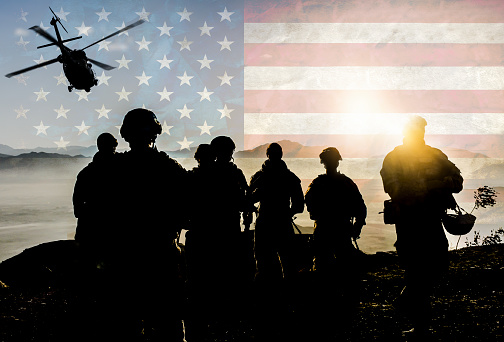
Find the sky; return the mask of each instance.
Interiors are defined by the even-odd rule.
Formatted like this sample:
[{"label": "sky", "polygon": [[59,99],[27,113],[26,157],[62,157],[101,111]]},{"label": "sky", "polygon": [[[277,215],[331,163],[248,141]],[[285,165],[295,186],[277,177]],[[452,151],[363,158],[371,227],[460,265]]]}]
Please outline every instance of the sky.
[{"label": "sky", "polygon": [[2,44],[0,63],[3,75],[59,56],[57,47],[35,48],[49,42],[29,28],[38,25],[55,37],[54,28],[49,24],[52,17],[49,7],[59,16],[68,33],[59,27],[63,39],[83,36],[80,40],[68,43],[70,49],[80,49],[139,19],[144,19],[146,23],[84,50],[88,57],[115,67],[111,72],[92,66],[99,83],[87,93],[74,89],[72,93],[67,90],[68,82],[62,73],[62,65],[58,63],[28,72],[21,77],[0,78],[0,98],[3,108],[0,124],[0,143],[16,148],[56,147],[63,152],[67,146],[92,146],[101,132],[110,132],[119,138],[119,130],[124,114],[133,108],[144,107],[155,112],[164,129],[157,142],[158,147],[167,150],[179,150],[197,146],[217,135],[229,135],[243,146],[243,2],[227,1],[160,1],[156,0],[132,1],[23,1],[3,2],[0,6],[0,40]]}]

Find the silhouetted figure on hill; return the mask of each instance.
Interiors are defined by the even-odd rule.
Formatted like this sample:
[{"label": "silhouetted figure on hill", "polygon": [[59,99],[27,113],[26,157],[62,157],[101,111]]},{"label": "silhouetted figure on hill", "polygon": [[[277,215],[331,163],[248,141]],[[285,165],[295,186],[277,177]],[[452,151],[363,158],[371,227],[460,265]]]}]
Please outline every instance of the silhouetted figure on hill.
[{"label": "silhouetted figure on hill", "polygon": [[459,170],[440,150],[426,145],[424,140],[426,121],[422,117],[414,116],[407,124],[403,131],[404,138],[403,145],[398,146],[386,156],[380,173],[382,177],[385,192],[389,194],[396,209],[396,218],[395,222],[397,237],[396,248],[405,272],[406,286],[398,300],[400,307],[404,309],[412,321],[414,327],[412,332],[421,339],[428,333],[430,325],[430,299],[435,285],[447,269],[448,243],[441,222],[441,217],[445,210],[456,205],[452,193],[461,192],[463,180]]},{"label": "silhouetted figure on hill", "polygon": [[[367,215],[367,208],[356,184],[348,177],[341,173],[337,169],[342,158],[338,150],[332,146],[323,150],[319,157],[326,170],[325,174],[320,175],[312,181],[305,195],[306,206],[311,218],[316,222],[313,237],[314,263],[314,269],[319,280],[317,298],[321,307],[327,310],[320,309],[321,321],[326,323],[321,325],[326,328],[340,322],[343,329],[347,327],[359,301],[359,253],[352,244],[352,240],[359,237]],[[332,318],[331,313],[341,315]],[[335,322],[329,321],[336,318]]]},{"label": "silhouetted figure on hill", "polygon": [[102,133],[97,140],[98,151],[94,156],[92,162],[87,165],[77,176],[72,200],[74,209],[74,215],[78,219],[75,238],[87,255],[96,263],[104,262],[103,258],[103,254],[107,249],[106,245],[112,241],[111,230],[114,221],[110,212],[110,203],[114,201],[111,189],[112,185],[110,180],[116,166],[116,148],[118,144],[116,139],[111,133]]},{"label": "silhouetted figure on hill", "polygon": [[119,171],[116,176],[119,185],[116,191],[116,243],[111,247],[114,252],[114,259],[111,268],[111,290],[117,305],[115,313],[119,319],[118,331],[131,331],[138,328],[137,333],[142,333],[151,340],[182,341],[183,335],[180,310],[182,305],[182,284],[179,272],[180,252],[176,243],[181,228],[186,223],[185,196],[187,192],[187,173],[179,164],[165,153],[157,150],[154,141],[163,130],[154,113],[145,109],[133,109],[126,114],[120,131],[121,135],[129,144],[130,150],[122,154],[118,161]]},{"label": "silhouetted figure on hill", "polygon": [[215,188],[213,199],[218,206],[211,219],[214,222],[210,241],[214,242],[216,247],[213,255],[219,263],[216,271],[219,276],[218,282],[222,282],[227,290],[223,290],[222,294],[229,299],[243,290],[237,288],[243,285],[245,274],[245,253],[241,230],[241,216],[247,209],[246,194],[248,190],[248,184],[242,171],[233,163],[233,156],[235,145],[232,139],[226,136],[218,136],[211,141],[211,146],[215,154],[215,175],[213,181]]},{"label": "silhouetted figure on hill", "polygon": [[192,192],[194,197],[189,230],[186,235],[186,246],[188,269],[189,308],[190,315],[186,322],[186,337],[188,341],[200,341],[205,338],[207,325],[213,320],[236,318],[241,316],[239,310],[244,310],[243,297],[246,293],[245,284],[245,254],[240,222],[241,214],[245,209],[246,192],[248,188],[244,174],[232,161],[235,145],[232,139],[226,136],[220,136],[213,139],[210,145],[201,144],[194,155],[199,164],[189,174]]},{"label": "silhouetted figure on hill", "polygon": [[257,280],[277,280],[291,277],[294,271],[291,260],[292,256],[292,240],[294,233],[292,221],[294,215],[304,211],[304,198],[300,179],[290,170],[282,159],[283,154],[282,147],[277,143],[273,143],[268,146],[266,153],[268,159],[264,162],[261,169],[252,176],[250,183],[251,198],[253,203],[259,203],[259,209],[255,227],[255,254],[257,265]]},{"label": "silhouetted figure on hill", "polygon": [[304,211],[304,198],[300,179],[290,170],[282,159],[283,154],[282,147],[277,143],[273,143],[268,146],[266,153],[268,159],[263,163],[262,168],[251,177],[249,198],[252,203],[259,203],[259,207],[255,227],[255,243],[254,248],[256,263],[256,280],[258,336],[258,340],[265,341],[282,339],[278,334],[284,329],[292,318],[286,315],[288,301],[292,301],[297,296],[294,282],[294,276],[297,270],[294,261],[296,251],[293,244],[294,232],[292,220],[294,215]]}]

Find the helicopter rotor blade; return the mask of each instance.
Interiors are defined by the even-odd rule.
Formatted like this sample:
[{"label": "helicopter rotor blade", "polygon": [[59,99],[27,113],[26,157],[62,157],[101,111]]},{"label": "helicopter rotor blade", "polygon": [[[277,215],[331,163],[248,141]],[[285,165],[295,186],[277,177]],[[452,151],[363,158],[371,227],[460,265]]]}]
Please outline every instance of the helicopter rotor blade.
[{"label": "helicopter rotor blade", "polygon": [[58,62],[58,58],[54,58],[56,59],[49,60],[33,66],[26,68],[10,73],[6,75],[4,75],[8,78],[30,71],[34,69],[40,68],[54,63]]},{"label": "helicopter rotor blade", "polygon": [[137,26],[145,22],[145,20],[141,19],[109,35],[87,46],[80,50],[84,50],[104,40],[121,33]]},{"label": "helicopter rotor blade", "polygon": [[61,22],[60,18],[55,14],[53,10],[49,7],[51,11],[55,17],[55,19],[59,22],[61,26],[68,35],[68,32]]},{"label": "helicopter rotor blade", "polygon": [[89,58],[87,58],[89,62],[90,62],[103,69],[108,71],[109,70],[115,69],[115,67],[105,64]]},{"label": "helicopter rotor blade", "polygon": [[58,45],[58,40],[54,37],[45,31],[45,30],[38,26],[32,26],[34,27],[30,27],[29,29],[34,31],[48,40],[53,43],[57,45]]}]

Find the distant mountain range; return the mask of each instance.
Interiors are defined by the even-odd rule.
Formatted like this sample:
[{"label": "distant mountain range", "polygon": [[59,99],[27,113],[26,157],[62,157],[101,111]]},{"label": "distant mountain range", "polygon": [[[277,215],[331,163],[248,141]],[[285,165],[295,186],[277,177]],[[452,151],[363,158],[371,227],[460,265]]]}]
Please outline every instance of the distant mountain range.
[{"label": "distant mountain range", "polygon": [[[16,149],[6,145],[0,144],[0,158],[16,157],[25,158],[57,158],[80,157],[91,157],[98,151],[96,146],[83,147],[81,146],[70,146],[65,150],[54,148]],[[326,146],[305,146],[299,143],[286,140],[277,142],[282,146],[284,158],[317,158],[320,153]],[[266,158],[266,150],[269,143],[255,147],[254,149],[234,152],[234,158]],[[448,148],[442,150],[448,154],[450,158],[487,158],[485,154],[475,153],[467,150]],[[193,147],[189,150],[166,151],[170,157],[177,158],[192,158],[197,147]],[[375,158],[385,157],[383,155],[376,155]]]}]

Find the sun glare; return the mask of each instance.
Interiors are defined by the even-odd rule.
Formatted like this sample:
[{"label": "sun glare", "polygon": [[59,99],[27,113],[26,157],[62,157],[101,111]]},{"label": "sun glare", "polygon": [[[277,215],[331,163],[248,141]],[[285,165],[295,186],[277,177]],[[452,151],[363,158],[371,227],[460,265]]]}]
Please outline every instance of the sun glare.
[{"label": "sun glare", "polygon": [[402,113],[385,113],[381,112],[380,103],[376,97],[370,95],[364,97],[359,94],[359,96],[348,96],[343,107],[344,116],[342,119],[347,127],[354,134],[374,134],[401,135],[404,125],[411,115]]}]

